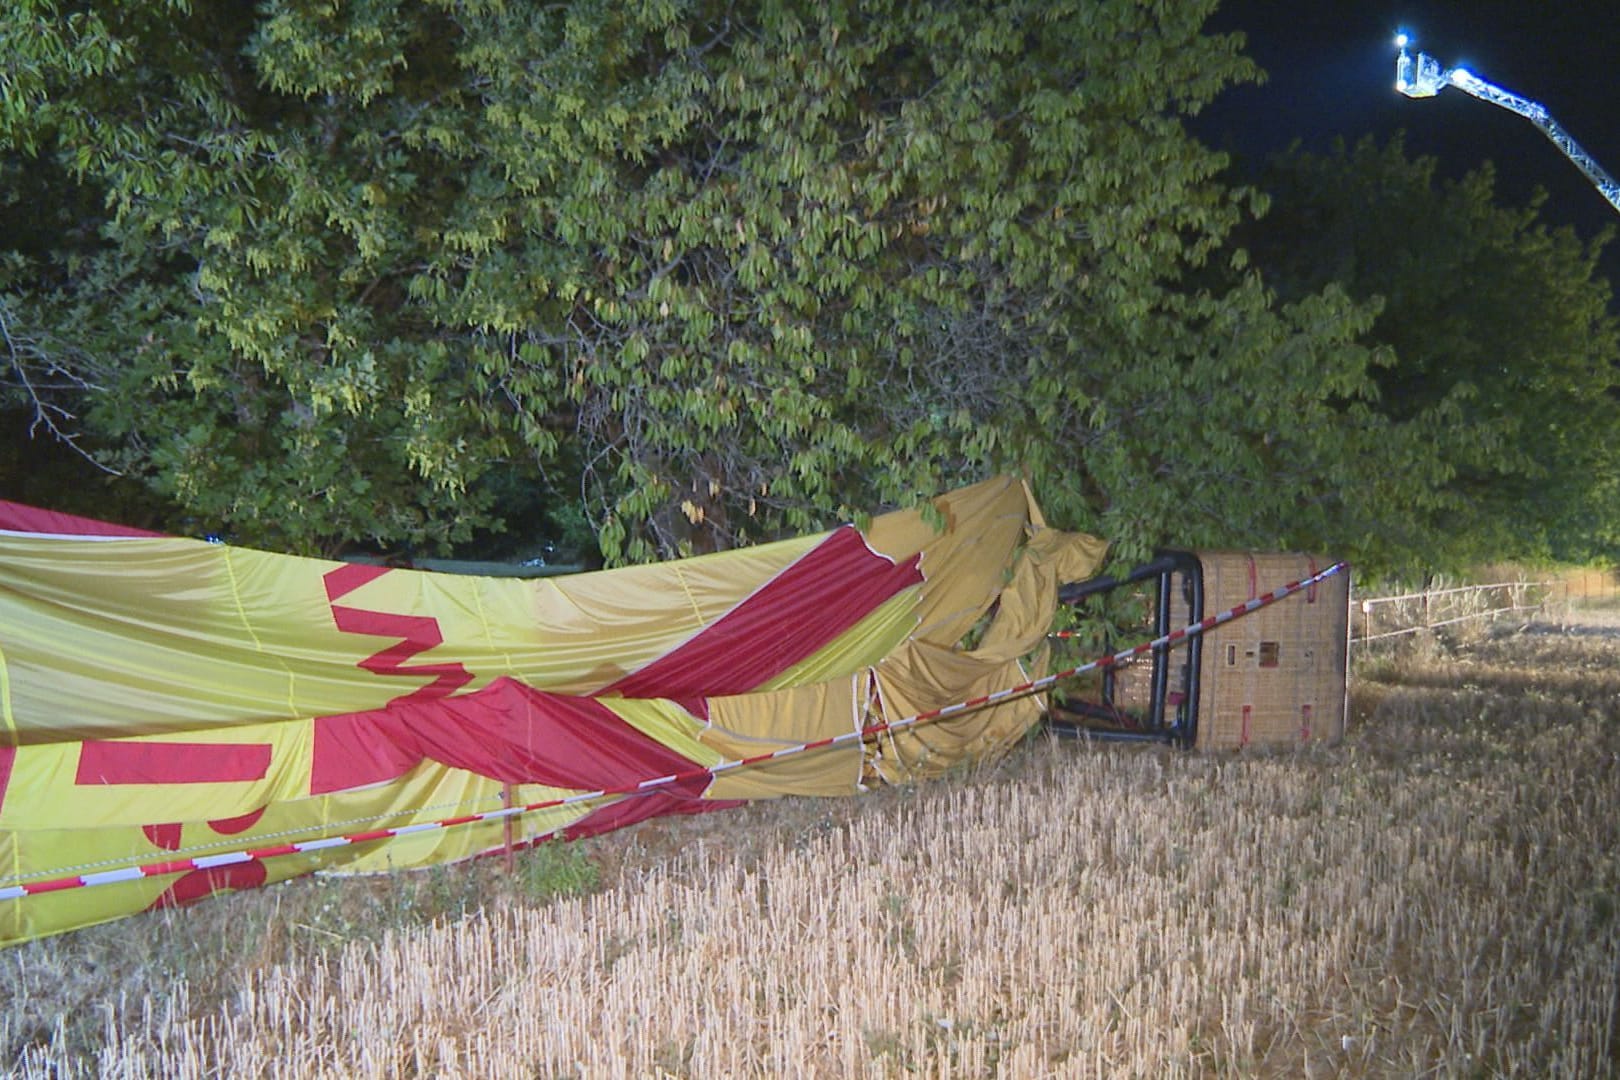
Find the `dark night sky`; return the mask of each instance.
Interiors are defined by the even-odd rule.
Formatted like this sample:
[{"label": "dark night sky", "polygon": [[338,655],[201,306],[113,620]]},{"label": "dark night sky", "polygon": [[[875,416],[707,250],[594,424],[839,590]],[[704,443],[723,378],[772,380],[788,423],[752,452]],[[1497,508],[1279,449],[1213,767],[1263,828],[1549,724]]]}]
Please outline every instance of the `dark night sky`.
[{"label": "dark night sky", "polygon": [[[1409,153],[1438,157],[1443,175],[1456,176],[1490,159],[1497,166],[1499,199],[1520,205],[1537,185],[1550,192],[1542,218],[1553,224],[1573,224],[1584,239],[1620,218],[1587,179],[1530,121],[1450,87],[1431,99],[1413,100],[1394,91],[1395,32],[1404,28],[1421,48],[1447,67],[1464,66],[1483,79],[1541,105],[1613,176],[1620,173],[1620,1],[1473,0],[1350,0],[1313,3],[1309,0],[1225,0],[1207,27],[1212,32],[1242,31],[1249,36],[1248,53],[1269,73],[1267,84],[1230,89],[1189,126],[1206,142],[1254,164],[1298,138],[1310,148],[1325,149],[1337,135],[1351,143],[1366,133],[1383,140],[1404,129]],[[1612,283],[1620,284],[1620,251],[1612,243],[1604,263]]]}]

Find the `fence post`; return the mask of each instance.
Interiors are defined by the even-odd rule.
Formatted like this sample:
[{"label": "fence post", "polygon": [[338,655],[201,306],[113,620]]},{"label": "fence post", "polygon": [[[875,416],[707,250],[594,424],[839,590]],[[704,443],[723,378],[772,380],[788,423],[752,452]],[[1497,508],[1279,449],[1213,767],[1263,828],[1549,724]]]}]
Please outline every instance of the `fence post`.
[{"label": "fence post", "polygon": [[[515,872],[514,841],[514,826],[513,817],[508,816],[503,819],[503,863],[506,874],[510,877]],[[505,783],[501,792],[501,799],[504,807],[509,808],[514,805],[515,795],[512,783]]]}]

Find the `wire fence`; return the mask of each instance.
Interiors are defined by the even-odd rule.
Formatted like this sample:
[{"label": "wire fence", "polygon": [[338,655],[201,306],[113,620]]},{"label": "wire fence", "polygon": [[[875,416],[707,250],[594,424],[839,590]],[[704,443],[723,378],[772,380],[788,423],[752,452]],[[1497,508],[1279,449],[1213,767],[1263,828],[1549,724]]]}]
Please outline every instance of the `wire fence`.
[{"label": "wire fence", "polygon": [[1612,604],[1620,595],[1614,571],[1588,570],[1537,581],[1520,580],[1427,589],[1388,596],[1364,596],[1352,602],[1351,645],[1366,644],[1484,620],[1495,621],[1512,616],[1525,622],[1548,621],[1567,623],[1573,610],[1584,604]]}]

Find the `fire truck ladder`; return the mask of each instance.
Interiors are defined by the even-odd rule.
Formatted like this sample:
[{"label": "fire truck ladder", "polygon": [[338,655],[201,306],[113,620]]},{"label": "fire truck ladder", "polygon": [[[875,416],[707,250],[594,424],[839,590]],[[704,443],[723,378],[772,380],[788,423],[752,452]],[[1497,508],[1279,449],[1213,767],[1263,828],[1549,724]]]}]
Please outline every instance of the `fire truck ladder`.
[{"label": "fire truck ladder", "polygon": [[1394,39],[1399,52],[1396,64],[1396,89],[1410,98],[1433,97],[1449,85],[1480,99],[1509,110],[1531,121],[1585,174],[1611,206],[1620,212],[1620,184],[1589,155],[1564,128],[1553,119],[1544,106],[1519,96],[1478,77],[1463,67],[1445,68],[1435,59],[1419,51],[1414,57],[1407,50],[1411,39],[1403,32]]}]

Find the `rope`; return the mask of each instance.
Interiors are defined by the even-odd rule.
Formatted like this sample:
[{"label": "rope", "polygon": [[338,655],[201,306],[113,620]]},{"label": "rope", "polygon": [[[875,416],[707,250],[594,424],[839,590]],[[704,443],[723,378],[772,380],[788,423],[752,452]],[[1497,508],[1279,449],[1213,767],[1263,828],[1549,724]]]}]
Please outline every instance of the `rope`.
[{"label": "rope", "polygon": [[[322,828],[345,828],[415,813],[452,810],[485,802],[498,801],[501,795],[488,796],[435,803],[404,811],[397,809],[325,822]],[[16,873],[2,880],[12,883],[106,867],[120,866],[128,862],[130,856],[121,856],[25,873]],[[221,839],[186,845],[173,850],[171,854],[183,856],[196,852],[213,851],[240,843],[238,838],[226,837]],[[310,827],[304,826],[259,833],[254,839],[264,840],[307,833]]]},{"label": "rope", "polygon": [[512,818],[542,810],[643,793],[687,781],[767,764],[773,761],[915,727],[1045,691],[1064,679],[1129,663],[1156,649],[1189,639],[1307,588],[1347,568],[1341,561],[1309,577],[1285,585],[1228,610],[1148,642],[1019,685],[886,723],[882,722],[820,740],[793,745],[762,754],[644,780],[623,787],[601,789],[527,804],[409,825],[223,853],[148,863],[111,870],[0,887],[0,901],[71,889],[100,886],[334,849],[466,825]]}]

